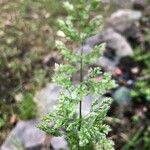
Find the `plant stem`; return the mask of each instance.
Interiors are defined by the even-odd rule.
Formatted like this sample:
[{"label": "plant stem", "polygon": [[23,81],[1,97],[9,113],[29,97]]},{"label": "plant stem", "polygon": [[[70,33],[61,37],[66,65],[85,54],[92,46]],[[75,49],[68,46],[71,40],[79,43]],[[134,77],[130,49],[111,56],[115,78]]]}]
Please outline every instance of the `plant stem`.
[{"label": "plant stem", "polygon": [[[80,82],[82,88],[83,74],[83,56],[82,58],[83,54],[83,48],[82,49],[81,47],[81,52],[80,57],[81,55],[80,64]],[[79,132],[81,130],[82,122],[82,100],[80,100],[79,105]],[[80,140],[78,140],[78,150],[80,150],[80,148],[79,144]],[[83,46],[83,45],[82,43],[82,48]]]}]

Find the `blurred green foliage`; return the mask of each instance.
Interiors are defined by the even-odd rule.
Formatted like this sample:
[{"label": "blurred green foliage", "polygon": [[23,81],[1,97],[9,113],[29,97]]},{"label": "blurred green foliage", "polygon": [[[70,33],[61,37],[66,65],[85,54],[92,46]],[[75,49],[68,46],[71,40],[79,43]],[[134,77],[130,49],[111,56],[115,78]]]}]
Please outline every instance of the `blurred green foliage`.
[{"label": "blurred green foliage", "polygon": [[34,101],[34,95],[30,93],[22,93],[20,96],[20,102],[18,102],[19,117],[24,120],[28,120],[36,117],[37,115],[37,110],[36,103]]},{"label": "blurred green foliage", "polygon": [[[52,71],[50,66],[44,63],[45,57],[54,50],[55,28],[55,16],[60,14],[62,10],[59,1],[47,0],[2,0],[0,3],[0,53],[0,128],[8,129],[12,126],[10,123],[10,118],[15,114],[22,119],[30,119],[36,116],[36,105],[33,99],[33,94],[43,86],[50,80],[51,71]],[[16,97],[21,93],[23,98],[21,102],[16,101]],[[1,141],[1,134],[0,136],[0,143]]]},{"label": "blurred green foliage", "polygon": [[4,119],[0,118],[0,130],[5,124],[5,123]]},{"label": "blurred green foliage", "polygon": [[139,47],[136,50],[135,48],[135,52],[134,59],[139,62],[139,63],[143,65],[142,71],[139,78],[137,79],[135,87],[132,92],[132,95],[134,99],[138,100],[142,97],[143,98],[150,103],[150,87],[149,89],[150,85],[150,62],[149,64],[150,58],[150,48],[149,50],[150,42],[150,32],[148,31],[145,36],[145,43],[148,45],[145,50],[142,51]]},{"label": "blurred green foliage", "polygon": [[[142,70],[139,76],[136,81],[135,86],[132,90],[132,96],[134,101],[136,102],[140,102],[141,104],[146,103],[146,109],[150,110],[150,62],[149,64],[150,58],[150,48],[149,50],[150,42],[150,31],[146,32],[144,37],[145,39],[145,43],[144,43],[146,47],[142,51],[142,49],[138,47],[135,49],[134,60],[135,60],[141,64],[142,64]],[[139,148],[141,149],[140,146],[143,145],[143,150],[149,150],[150,148],[150,133],[149,118],[145,118],[145,122],[143,124],[143,119],[139,116],[135,116],[137,115],[133,116],[133,121],[136,123],[141,124],[144,128],[136,131],[134,135],[130,138],[130,142],[125,145],[122,150],[127,150]],[[149,117],[148,115],[145,117]]]},{"label": "blurred green foliage", "polygon": [[141,146],[139,145],[143,145],[142,149],[145,150],[149,150],[150,148],[150,127],[149,127],[145,129],[141,128],[136,131],[132,136],[132,137],[129,138],[129,142],[122,147],[121,150],[130,150],[137,149],[137,150],[141,149]]},{"label": "blurred green foliage", "polygon": [[144,134],[144,139],[143,137],[144,144],[144,148],[147,150],[149,150],[150,148],[150,126],[149,126]]}]

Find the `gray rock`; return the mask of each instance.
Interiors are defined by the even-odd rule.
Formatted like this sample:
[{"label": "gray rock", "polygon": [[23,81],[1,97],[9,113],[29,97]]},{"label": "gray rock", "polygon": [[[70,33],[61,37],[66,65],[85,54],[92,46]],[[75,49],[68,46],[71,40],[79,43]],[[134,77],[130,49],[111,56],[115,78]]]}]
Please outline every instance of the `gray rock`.
[{"label": "gray rock", "polygon": [[104,51],[108,51],[109,54],[109,50],[113,50],[115,54],[115,56],[113,60],[106,58],[108,57],[102,56],[98,59],[98,60],[96,64],[101,66],[105,68],[106,68],[107,71],[112,71],[117,63],[118,63],[119,59],[126,56],[131,56],[133,53],[133,51],[130,45],[124,37],[120,34],[116,32],[111,28],[109,28],[103,31],[103,32],[93,36],[87,39],[84,45],[79,49],[83,48],[83,52],[86,53],[90,53],[95,45],[98,45],[104,42],[106,43],[106,50]]},{"label": "gray rock", "polygon": [[113,73],[114,73],[114,72],[116,68],[117,62],[118,64],[118,59],[116,59],[112,60],[104,56],[102,56],[97,60],[96,64],[101,66],[102,67],[107,71]]},{"label": "gray rock", "polygon": [[52,137],[51,140],[51,146],[52,146],[54,150],[63,150],[61,149],[65,150],[69,150],[68,144],[64,137]]},{"label": "gray rock", "polygon": [[114,10],[116,10],[118,8],[125,8],[132,9],[133,8],[137,10],[143,10],[147,5],[149,0],[101,0],[102,4],[106,4],[110,6],[108,7]]},{"label": "gray rock", "polygon": [[132,5],[134,9],[139,10],[144,10],[146,8],[148,1],[149,0],[132,0]]},{"label": "gray rock", "polygon": [[118,7],[117,8],[123,7],[121,8],[129,8],[133,5],[132,4],[131,0],[101,0],[101,2],[105,4],[109,4],[111,8],[112,7],[116,7],[114,8]]},{"label": "gray rock", "polygon": [[140,31],[139,26],[139,22],[138,22],[141,17],[142,17],[142,13],[139,11],[135,11],[127,9],[121,9],[123,10],[119,10],[113,13],[106,21],[105,28],[112,28],[117,32],[125,36],[126,37],[139,38],[141,34]]},{"label": "gray rock", "polygon": [[101,0],[101,2],[105,4],[109,4],[110,2],[110,0]]},{"label": "gray rock", "polygon": [[131,103],[131,93],[129,89],[123,86],[124,87],[120,87],[114,92],[113,96],[115,101],[122,106],[129,106]]},{"label": "gray rock", "polygon": [[125,56],[129,56],[133,54],[132,48],[131,47],[124,37],[118,33],[113,30],[114,29],[109,28],[107,29],[103,32],[102,33],[100,36],[102,40],[102,42],[106,42],[108,50],[109,49],[110,49],[114,50],[117,57],[120,58]]},{"label": "gray rock", "polygon": [[21,121],[17,123],[16,127],[12,130],[10,134],[4,143],[1,148],[1,150],[50,150],[50,145],[52,146],[54,150],[61,150],[59,149],[69,150],[69,148],[67,142],[64,137],[51,137],[47,136],[44,132],[40,130],[36,127],[38,123],[38,121],[36,120],[32,120],[30,121]]},{"label": "gray rock", "polygon": [[131,47],[124,37],[118,33],[113,30],[112,28],[109,28],[103,31],[103,32],[93,36],[87,39],[85,43],[82,48],[83,48],[83,52],[86,53],[87,53],[91,52],[93,47],[100,44],[104,42],[106,43],[108,50],[109,48],[114,50],[115,51],[117,56],[120,57],[129,56],[133,54],[132,48]]},{"label": "gray rock", "polygon": [[45,137],[45,133],[41,131],[36,127],[37,123],[37,121],[36,120],[32,120],[30,121],[21,121],[17,123],[16,127],[12,130],[10,134],[4,143],[1,148],[1,150],[21,150],[28,149],[33,150],[40,149],[44,141]]},{"label": "gray rock", "polygon": [[35,97],[35,100],[37,104],[39,116],[41,117],[46,114],[52,111],[53,111],[54,106],[57,102],[57,100],[59,96],[61,89],[60,87],[52,83],[48,83],[46,87],[40,91],[38,92],[37,93]]}]

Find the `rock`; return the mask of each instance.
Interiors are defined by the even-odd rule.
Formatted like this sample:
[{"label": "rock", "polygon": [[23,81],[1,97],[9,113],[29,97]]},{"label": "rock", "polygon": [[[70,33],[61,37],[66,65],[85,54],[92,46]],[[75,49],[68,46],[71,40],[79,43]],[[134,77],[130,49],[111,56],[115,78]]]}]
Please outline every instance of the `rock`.
[{"label": "rock", "polygon": [[105,30],[101,33],[93,36],[87,39],[83,47],[83,52],[86,53],[87,53],[91,52],[93,47],[102,43],[106,43],[106,46],[107,50],[110,49],[114,50],[116,55],[118,56],[116,57],[120,57],[129,56],[133,54],[132,48],[131,47],[124,37],[110,28],[109,28]]},{"label": "rock", "polygon": [[102,41],[102,42],[106,42],[107,46],[105,47],[109,50],[110,49],[115,51],[115,55],[119,58],[127,56],[131,56],[133,53],[131,46],[129,44],[123,36],[113,30],[113,29],[110,28],[108,29],[103,32],[102,33],[100,37],[101,37]]},{"label": "rock", "polygon": [[131,93],[129,89],[123,86],[121,87],[120,87],[114,92],[113,97],[114,99],[119,105],[124,106],[129,106],[131,102]]},{"label": "rock", "polygon": [[143,11],[147,6],[149,2],[149,0],[101,0],[101,3],[107,6],[109,6],[109,11],[117,10],[119,8],[125,8],[130,9],[134,8],[132,9]]},{"label": "rock", "polygon": [[56,150],[61,150],[61,149],[65,150],[69,150],[69,147],[67,142],[64,137],[52,137],[51,140],[51,142],[50,142],[53,149]]},{"label": "rock", "polygon": [[49,83],[45,88],[38,92],[37,93],[35,97],[36,104],[37,102],[39,116],[41,116],[41,117],[46,114],[54,110],[53,109],[54,106],[57,102],[57,100],[59,96],[61,89],[60,87],[52,83]]},{"label": "rock", "polygon": [[110,0],[102,0],[100,1],[104,4],[109,4],[110,2]]},{"label": "rock", "polygon": [[100,1],[104,4],[109,4],[112,9],[115,8],[121,8],[119,7],[126,8],[130,8],[132,4],[131,0],[102,0]]},{"label": "rock", "polygon": [[147,1],[145,0],[132,0],[132,7],[136,10],[144,10],[145,9],[147,5]]},{"label": "rock", "polygon": [[54,63],[59,63],[60,59],[60,54],[59,56],[57,52],[52,52],[51,54],[44,56],[43,60],[43,64],[48,67],[52,67],[56,64]]},{"label": "rock", "polygon": [[141,33],[140,32],[139,26],[139,22],[138,22],[141,17],[142,17],[142,13],[140,11],[136,11],[125,9],[121,9],[123,10],[119,10],[113,13],[106,21],[105,28],[112,28],[117,32],[121,34],[126,37],[131,37],[135,39],[140,37]]},{"label": "rock", "polygon": [[64,137],[51,137],[47,136],[45,132],[42,131],[37,128],[38,121],[36,120],[32,120],[28,121],[21,121],[17,123],[16,127],[12,130],[10,134],[4,143],[1,148],[1,150],[50,150],[50,144],[53,149],[54,150],[61,150],[59,149],[69,150],[69,148],[67,142]]},{"label": "rock", "polygon": [[130,80],[127,81],[127,85],[131,86],[135,84],[135,81],[130,79]]},{"label": "rock", "polygon": [[10,134],[4,143],[1,148],[1,150],[22,150],[26,149],[35,150],[41,149],[42,146],[45,138],[45,133],[41,131],[36,127],[37,123],[37,120],[33,120],[29,121],[21,121],[17,123],[16,127],[12,130]]},{"label": "rock", "polygon": [[115,61],[108,58],[104,56],[101,56],[98,60],[96,64],[97,64],[104,68],[104,70],[108,71],[112,73],[114,72],[116,68],[117,60]]},{"label": "rock", "polygon": [[[124,37],[120,34],[116,32],[111,28],[109,28],[103,31],[103,32],[93,36],[87,39],[85,43],[82,48],[84,53],[90,53],[95,45],[98,45],[104,42],[106,43],[106,48],[105,52],[110,53],[110,51],[112,51],[114,52],[114,56],[112,56],[112,59],[109,59],[107,55],[99,58],[96,64],[101,66],[105,68],[107,69],[105,70],[111,71],[113,70],[115,66],[118,62],[120,58],[127,56],[131,56],[133,53],[133,51],[130,45]],[[81,51],[81,48],[80,49]]]}]

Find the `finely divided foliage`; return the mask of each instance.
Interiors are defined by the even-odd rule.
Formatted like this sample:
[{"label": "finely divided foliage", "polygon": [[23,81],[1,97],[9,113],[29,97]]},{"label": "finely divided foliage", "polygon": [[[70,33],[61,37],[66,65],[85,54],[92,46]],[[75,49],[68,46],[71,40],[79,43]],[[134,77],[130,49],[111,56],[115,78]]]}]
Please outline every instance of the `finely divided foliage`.
[{"label": "finely divided foliage", "polygon": [[[102,73],[98,67],[89,69],[89,73],[85,78],[83,75],[83,68],[87,65],[94,63],[103,51],[105,47],[105,43],[94,47],[91,53],[85,54],[84,55],[82,47],[79,52],[75,53],[67,48],[61,41],[56,41],[56,46],[60,51],[64,57],[66,64],[55,65],[55,73],[53,77],[53,81],[62,87],[62,92],[60,93],[58,105],[55,107],[54,111],[50,113],[44,117],[42,122],[38,127],[50,135],[59,136],[65,136],[68,142],[69,146],[71,150],[89,150],[93,149],[102,150],[113,150],[113,142],[106,137],[110,129],[104,122],[111,102],[111,98],[103,98],[103,100],[100,100],[100,96],[116,86],[115,82],[111,79],[111,75],[107,73]],[[59,19],[58,22],[60,27],[61,33],[62,31],[67,39],[72,41],[77,42],[82,45],[84,44],[85,40],[96,32],[97,27],[101,26],[100,16],[98,16],[93,19],[93,10],[96,10],[99,6],[100,0],[93,0],[87,1],[83,0],[79,0],[78,3],[72,4],[68,1],[64,1],[64,6],[67,12],[68,12],[68,16],[63,20]],[[90,111],[85,117],[82,113],[82,101],[84,97],[92,94],[92,102]],[[73,84],[71,77],[78,71],[80,71],[80,84]],[[78,105],[79,113],[78,115],[76,109]]]}]

